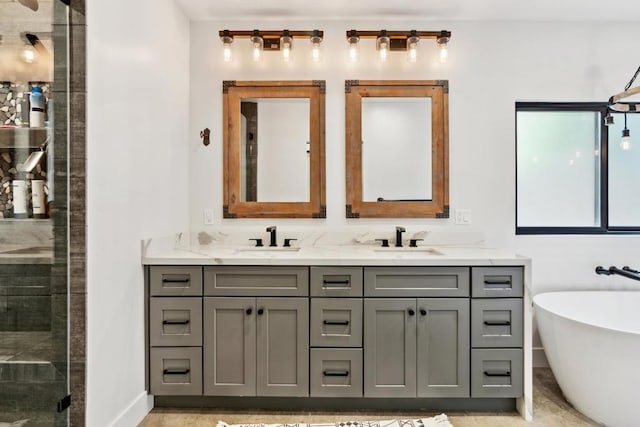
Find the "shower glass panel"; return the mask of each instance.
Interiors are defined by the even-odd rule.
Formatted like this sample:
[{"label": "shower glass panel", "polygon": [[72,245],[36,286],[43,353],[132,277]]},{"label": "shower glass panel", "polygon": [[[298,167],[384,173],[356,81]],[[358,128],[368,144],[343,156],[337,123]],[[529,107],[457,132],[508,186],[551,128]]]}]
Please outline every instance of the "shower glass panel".
[{"label": "shower glass panel", "polygon": [[68,7],[61,0],[0,0],[0,145],[0,426],[68,426],[68,236],[68,117]]}]

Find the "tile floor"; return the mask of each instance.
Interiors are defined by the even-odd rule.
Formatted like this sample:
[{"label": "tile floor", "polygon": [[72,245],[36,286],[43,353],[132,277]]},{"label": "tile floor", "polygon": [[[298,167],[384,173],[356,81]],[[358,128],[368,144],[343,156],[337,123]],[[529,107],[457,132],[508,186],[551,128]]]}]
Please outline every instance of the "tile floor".
[{"label": "tile floor", "polygon": [[[229,424],[242,423],[282,423],[335,421],[350,420],[366,420],[400,418],[420,418],[434,415],[434,413],[414,412],[341,412],[329,411],[325,412],[291,411],[263,411],[207,409],[186,409],[156,408],[142,420],[138,427],[215,427],[217,420],[223,420]],[[565,427],[594,426],[598,425],[572,408],[564,398],[549,368],[535,368],[534,373],[533,391],[534,409],[534,423],[525,423],[517,413],[480,413],[448,412],[449,418],[454,427],[500,427],[523,426]]]}]

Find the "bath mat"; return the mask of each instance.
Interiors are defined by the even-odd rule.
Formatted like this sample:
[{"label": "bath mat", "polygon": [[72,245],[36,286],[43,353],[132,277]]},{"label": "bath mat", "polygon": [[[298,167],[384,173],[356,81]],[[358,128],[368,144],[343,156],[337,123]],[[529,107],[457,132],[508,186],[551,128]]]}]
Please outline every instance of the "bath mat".
[{"label": "bath mat", "polygon": [[235,424],[231,425],[219,420],[217,427],[453,427],[444,413],[436,416],[428,418],[414,419],[405,420],[401,419],[369,421],[350,421],[319,423],[296,423],[274,424]]}]

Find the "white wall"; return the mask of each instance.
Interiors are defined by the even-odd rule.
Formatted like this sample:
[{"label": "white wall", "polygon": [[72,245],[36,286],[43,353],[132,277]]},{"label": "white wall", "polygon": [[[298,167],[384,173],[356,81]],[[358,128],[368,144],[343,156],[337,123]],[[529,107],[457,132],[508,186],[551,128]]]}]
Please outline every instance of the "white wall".
[{"label": "white wall", "polygon": [[[375,56],[372,40],[361,40],[361,61],[357,64],[348,63],[345,31],[351,28],[379,29],[382,23],[346,21],[277,22],[191,22],[191,97],[190,134],[194,135],[206,126],[212,128],[212,145],[190,145],[190,221],[192,230],[207,229],[202,224],[202,209],[215,209],[215,228],[229,230],[240,227],[263,231],[262,227],[273,223],[285,227],[312,226],[316,228],[351,227],[391,228],[400,223],[410,230],[418,225],[433,229],[484,231],[487,245],[513,249],[533,258],[533,288],[535,293],[556,289],[581,288],[637,288],[637,284],[625,278],[600,276],[593,273],[595,265],[640,266],[640,236],[515,236],[515,101],[605,101],[613,94],[621,91],[637,68],[637,57],[628,54],[637,50],[636,41],[640,36],[640,27],[633,23],[448,22],[384,21],[386,29],[447,29],[453,32],[448,63],[438,64],[435,42],[420,41],[418,63],[408,63],[401,53],[392,52],[386,64],[380,64]],[[472,226],[454,226],[452,220],[389,219],[345,220],[344,123],[344,81],[349,79],[448,79],[450,84],[450,194],[451,208],[471,209]],[[221,84],[222,80],[289,80],[326,79],[326,176],[327,220],[222,220],[222,118]],[[292,63],[285,64],[278,53],[265,53],[263,63],[251,63],[248,41],[241,38],[234,43],[234,62],[224,63],[217,31],[224,28],[233,29],[260,28],[321,29],[325,31],[322,63],[316,65],[309,60],[307,42],[295,42]],[[614,42],[603,34],[616,34]]]},{"label": "white wall", "polygon": [[189,66],[189,22],[172,0],[112,0],[90,2],[87,9],[88,118],[87,211],[88,240],[87,289],[87,425],[99,427],[110,425],[136,425],[148,410],[149,404],[144,388],[144,351],[143,274],[140,259],[140,240],[152,236],[165,235],[188,227],[188,143],[198,142],[187,139]]}]

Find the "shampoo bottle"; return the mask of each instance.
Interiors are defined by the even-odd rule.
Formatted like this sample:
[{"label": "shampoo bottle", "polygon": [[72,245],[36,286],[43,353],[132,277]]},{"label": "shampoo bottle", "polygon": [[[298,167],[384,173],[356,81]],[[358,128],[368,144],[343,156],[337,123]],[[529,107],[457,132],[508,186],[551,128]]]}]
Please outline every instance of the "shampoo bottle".
[{"label": "shampoo bottle", "polygon": [[30,99],[30,108],[29,123],[30,127],[45,127],[45,115],[46,99],[40,87],[36,86],[32,88]]}]

